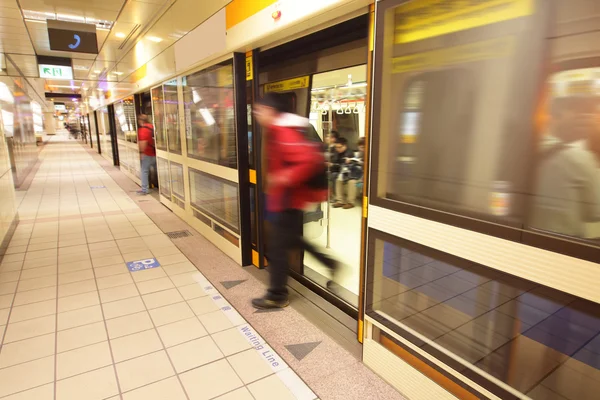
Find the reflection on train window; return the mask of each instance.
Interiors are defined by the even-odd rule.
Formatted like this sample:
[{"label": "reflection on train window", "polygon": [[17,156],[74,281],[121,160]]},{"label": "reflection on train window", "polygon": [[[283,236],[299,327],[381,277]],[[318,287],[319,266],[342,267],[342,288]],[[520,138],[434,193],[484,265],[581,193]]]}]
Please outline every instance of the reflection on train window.
[{"label": "reflection on train window", "polygon": [[185,200],[184,181],[183,167],[181,164],[170,161],[170,171],[172,192],[174,196],[178,197],[181,200]]},{"label": "reflection on train window", "polygon": [[171,183],[170,174],[169,161],[164,159],[160,157],[157,157],[157,166],[159,182],[159,190],[161,195],[167,197],[165,198],[171,199]]},{"label": "reflection on train window", "polygon": [[152,106],[154,126],[155,140],[155,146],[157,149],[167,151],[167,138],[165,130],[165,118],[164,95],[162,86],[158,86],[151,90],[152,98]]},{"label": "reflection on train window", "polygon": [[[417,332],[422,338],[413,343],[427,351],[433,351],[437,344],[462,359],[478,373],[484,371],[536,400],[555,398],[574,400],[595,398],[597,392],[588,388],[599,386],[594,377],[600,376],[600,305],[464,260],[437,253],[408,242],[397,244],[396,240],[373,230],[367,280],[367,312],[377,314]],[[547,397],[553,391],[558,391],[563,397]]]},{"label": "reflection on train window", "polygon": [[190,168],[189,172],[191,203],[193,207],[209,216],[234,232],[239,234],[238,188],[236,184],[200,171]]},{"label": "reflection on train window", "polygon": [[541,139],[538,146],[536,179],[529,223],[532,228],[553,233],[591,240],[600,244],[600,67],[562,71],[549,78],[550,87]]},{"label": "reflection on train window", "polygon": [[101,149],[103,156],[111,160],[113,159],[113,155],[112,142],[113,139],[110,127],[110,122],[107,107],[102,107],[96,111],[98,127],[98,131],[100,136],[101,144]]},{"label": "reflection on train window", "polygon": [[114,106],[115,114],[115,124],[118,138],[124,140],[134,143],[137,143],[137,123],[135,113],[135,108],[133,100],[133,97],[129,97],[121,101],[116,102]]},{"label": "reflection on train window", "polygon": [[167,82],[163,85],[164,99],[164,113],[165,111],[164,121],[166,129],[166,133],[168,140],[168,146],[169,152],[181,154],[181,138],[179,130],[178,105],[177,79]]},{"label": "reflection on train window", "polygon": [[235,125],[233,77],[233,65],[229,62],[193,74],[183,78],[183,86],[185,110],[187,148],[189,156],[228,167],[237,168],[236,138]]}]

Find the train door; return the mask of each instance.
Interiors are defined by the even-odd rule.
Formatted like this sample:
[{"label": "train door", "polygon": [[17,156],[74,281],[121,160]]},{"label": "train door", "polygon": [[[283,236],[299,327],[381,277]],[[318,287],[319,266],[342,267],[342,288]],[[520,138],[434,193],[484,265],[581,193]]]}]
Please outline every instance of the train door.
[{"label": "train door", "polygon": [[[334,285],[328,284],[332,277],[329,269],[319,263],[309,254],[297,249],[290,254],[291,276],[296,280],[354,318],[358,317],[361,269],[361,253],[363,245],[363,199],[364,149],[366,129],[367,99],[367,79],[369,16],[365,15],[360,17],[275,48],[264,51],[255,51],[250,75],[254,77],[254,90],[258,98],[269,92],[279,92],[287,98],[291,109],[308,120],[313,126],[320,140],[329,148],[329,135],[335,130],[346,144],[342,150],[339,145],[334,145],[328,150],[345,152],[344,164],[339,166],[339,174],[330,174],[329,201],[306,208],[303,218],[303,231],[304,239],[338,260],[341,266],[336,276]],[[255,208],[256,242],[260,242],[258,257],[253,257],[253,262],[258,268],[268,266],[270,219],[265,207],[265,197],[262,193],[268,184],[265,172],[266,168],[265,139],[255,123],[251,142],[258,152],[250,152],[256,162],[255,169],[258,193],[255,197],[258,204]],[[351,168],[353,175],[348,174]]]}]

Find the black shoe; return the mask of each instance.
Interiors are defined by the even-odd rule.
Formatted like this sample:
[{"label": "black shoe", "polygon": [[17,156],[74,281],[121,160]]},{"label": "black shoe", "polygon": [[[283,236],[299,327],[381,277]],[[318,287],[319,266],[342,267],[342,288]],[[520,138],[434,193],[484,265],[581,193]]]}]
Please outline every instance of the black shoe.
[{"label": "black shoe", "polygon": [[288,306],[289,304],[289,300],[284,300],[278,301],[270,300],[266,298],[258,298],[252,300],[252,304],[254,308],[261,309],[265,309],[284,308]]}]

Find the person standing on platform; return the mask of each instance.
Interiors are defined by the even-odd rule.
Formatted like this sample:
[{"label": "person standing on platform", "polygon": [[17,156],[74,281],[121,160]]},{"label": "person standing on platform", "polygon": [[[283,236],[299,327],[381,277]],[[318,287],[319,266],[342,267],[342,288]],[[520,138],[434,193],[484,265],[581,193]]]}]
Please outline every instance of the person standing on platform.
[{"label": "person standing on platform", "polygon": [[149,117],[143,113],[138,116],[138,143],[141,160],[141,190],[136,193],[143,195],[149,194],[149,185],[150,171],[152,168],[156,169],[156,153],[154,137],[154,127],[149,121]]},{"label": "person standing on platform", "polygon": [[252,300],[253,307],[261,309],[282,308],[289,304],[288,298],[287,281],[290,268],[289,255],[294,248],[308,251],[321,262],[335,272],[337,264],[334,260],[321,253],[303,239],[303,210],[313,203],[323,202],[327,197],[327,182],[325,162],[322,143],[308,140],[309,120],[291,113],[284,96],[274,93],[267,93],[254,107],[255,118],[262,127],[266,142],[267,172],[266,192],[267,196],[267,212],[271,215],[272,227],[268,240],[269,248],[268,256],[270,277],[270,283],[266,296]]}]

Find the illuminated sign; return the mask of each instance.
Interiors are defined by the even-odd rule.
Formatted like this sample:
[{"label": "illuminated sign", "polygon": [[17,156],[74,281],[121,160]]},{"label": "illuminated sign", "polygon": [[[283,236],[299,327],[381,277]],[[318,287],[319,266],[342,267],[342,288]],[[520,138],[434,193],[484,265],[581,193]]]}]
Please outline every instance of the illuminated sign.
[{"label": "illuminated sign", "polygon": [[67,66],[44,64],[38,64],[40,78],[56,79],[73,80],[73,72],[71,66]]},{"label": "illuminated sign", "polygon": [[530,15],[534,12],[533,0],[482,0],[478,1],[466,0],[415,0],[396,7],[395,44],[407,43],[483,26]]},{"label": "illuminated sign", "polygon": [[304,76],[306,77],[301,77],[282,81],[265,84],[265,92],[282,92],[291,91],[299,89],[308,88],[310,81],[308,76]]},{"label": "illuminated sign", "polygon": [[51,50],[94,54],[98,54],[98,46],[96,32],[96,26],[92,24],[75,23],[56,20],[47,20],[48,33]]},{"label": "illuminated sign", "polygon": [[458,46],[451,47],[433,51],[398,57],[392,59],[392,73],[403,73],[411,71],[428,69],[451,65],[459,64],[506,57],[513,53],[516,38],[509,36]]},{"label": "illuminated sign", "polygon": [[66,106],[63,104],[55,104],[55,110],[58,111],[66,111]]}]

